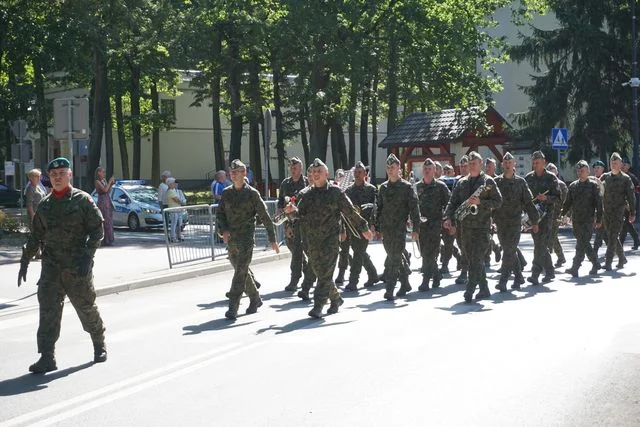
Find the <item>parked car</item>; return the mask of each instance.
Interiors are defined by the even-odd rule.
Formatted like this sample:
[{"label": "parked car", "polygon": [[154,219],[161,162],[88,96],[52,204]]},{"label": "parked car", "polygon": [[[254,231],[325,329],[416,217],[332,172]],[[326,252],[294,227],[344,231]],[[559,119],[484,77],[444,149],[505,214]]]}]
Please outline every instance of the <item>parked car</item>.
[{"label": "parked car", "polygon": [[[113,226],[127,226],[131,231],[136,231],[147,228],[163,228],[164,222],[161,207],[158,201],[157,192],[156,188],[146,185],[143,180],[122,180],[116,181],[112,189],[111,197],[113,204]],[[186,211],[183,218],[183,229],[188,221]],[[91,195],[97,203],[98,196],[97,192],[94,190]]]},{"label": "parked car", "polygon": [[0,206],[11,207],[20,207],[20,191],[10,188],[4,184],[0,184]]}]

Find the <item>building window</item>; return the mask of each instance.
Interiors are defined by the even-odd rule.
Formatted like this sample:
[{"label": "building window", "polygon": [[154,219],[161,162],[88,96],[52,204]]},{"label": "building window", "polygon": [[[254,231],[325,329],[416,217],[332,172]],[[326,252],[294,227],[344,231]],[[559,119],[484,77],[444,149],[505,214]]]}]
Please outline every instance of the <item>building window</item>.
[{"label": "building window", "polygon": [[161,99],[160,102],[160,112],[173,120],[174,124],[175,123],[176,117],[176,111],[175,100],[173,99]]}]

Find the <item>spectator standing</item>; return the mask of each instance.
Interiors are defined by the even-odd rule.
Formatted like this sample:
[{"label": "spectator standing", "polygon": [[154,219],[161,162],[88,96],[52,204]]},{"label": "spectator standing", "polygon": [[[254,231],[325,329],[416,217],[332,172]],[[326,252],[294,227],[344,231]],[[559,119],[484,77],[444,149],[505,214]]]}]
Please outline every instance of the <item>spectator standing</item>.
[{"label": "spectator standing", "polygon": [[161,173],[161,182],[158,188],[158,200],[162,209],[168,207],[167,198],[167,192],[169,188],[167,183],[167,179],[171,176],[171,171],[166,170]]},{"label": "spectator standing", "polygon": [[36,209],[41,200],[47,193],[45,187],[41,184],[40,179],[42,175],[40,169],[32,169],[27,175],[29,182],[25,190],[26,204],[27,210],[29,217],[29,226],[31,223],[36,211]]},{"label": "spectator standing", "polygon": [[223,170],[218,170],[215,175],[215,179],[211,185],[211,194],[212,192],[213,203],[219,203],[220,199],[221,199],[222,191],[228,186],[226,180],[226,172]]},{"label": "spectator standing", "polygon": [[[180,207],[184,205],[183,201],[180,196],[180,190],[178,190],[175,178],[170,177],[165,181],[169,188],[166,193],[166,197],[169,209],[170,208]],[[184,241],[181,234],[182,216],[182,211],[172,211],[170,215],[170,241],[173,242]]]},{"label": "spectator standing", "polygon": [[113,204],[111,198],[111,190],[115,180],[112,176],[107,182],[106,177],[106,171],[104,167],[99,166],[95,172],[95,188],[98,195],[98,200],[97,205],[104,218],[103,226],[104,228],[104,237],[100,246],[112,246],[115,239],[114,237],[113,224]]}]

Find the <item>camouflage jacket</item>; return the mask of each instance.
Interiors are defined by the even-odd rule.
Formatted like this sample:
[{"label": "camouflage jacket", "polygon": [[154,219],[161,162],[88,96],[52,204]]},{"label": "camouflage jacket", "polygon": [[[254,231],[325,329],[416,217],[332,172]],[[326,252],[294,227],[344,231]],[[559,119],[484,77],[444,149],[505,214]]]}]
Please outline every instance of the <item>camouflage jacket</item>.
[{"label": "camouflage jacket", "polygon": [[554,214],[554,218],[558,218],[563,208],[563,206],[566,200],[568,192],[568,188],[567,184],[563,181],[559,179],[558,182],[559,187],[560,191],[560,203],[556,203],[555,205]]},{"label": "camouflage jacket", "polygon": [[596,222],[602,223],[603,205],[598,184],[590,178],[583,182],[577,180],[571,183],[568,188],[568,193],[561,212],[562,217],[571,211],[572,223],[587,223],[591,224],[594,220],[594,212]]},{"label": "camouflage jacket", "polygon": [[104,235],[103,225],[103,217],[91,196],[82,190],[73,188],[60,199],[54,197],[53,193],[46,195],[41,201],[37,208],[32,224],[31,233],[23,250],[22,261],[29,261],[37,252],[38,248],[42,248],[42,262],[49,266],[59,268],[76,268],[81,258],[86,256],[93,257]]},{"label": "camouflage jacket", "polygon": [[632,181],[628,175],[623,172],[614,175],[611,171],[602,175],[601,179],[604,185],[603,209],[605,213],[618,215],[622,216],[626,208],[629,208],[630,216],[635,216],[635,195]]},{"label": "camouflage jacket", "polygon": [[420,224],[420,214],[416,192],[411,184],[403,178],[395,182],[387,181],[380,185],[378,192],[378,204],[376,214],[376,222],[375,227],[378,232],[383,232],[392,231],[406,233],[407,220],[409,217],[414,224]]},{"label": "camouflage jacket", "polygon": [[418,182],[415,186],[415,188],[419,202],[419,208],[421,215],[429,220],[441,222],[445,210],[450,199],[451,193],[446,184],[439,180],[435,179],[430,183],[428,184],[423,181]]},{"label": "camouflage jacket", "polygon": [[553,221],[555,218],[555,213],[556,205],[561,204],[561,192],[557,177],[550,172],[545,170],[541,176],[537,176],[533,170],[524,177],[534,198],[540,194],[545,193],[547,200],[544,202],[534,200],[534,204],[539,204],[544,208],[547,213],[543,221]]},{"label": "camouflage jacket", "polygon": [[492,210],[499,208],[502,203],[502,196],[493,178],[487,175],[482,172],[478,177],[473,178],[468,175],[460,179],[454,187],[451,198],[445,213],[445,218],[454,221],[457,208],[463,203],[479,188],[484,185],[486,189],[479,196],[480,202],[477,215],[469,215],[463,220],[462,224],[463,228],[490,229]]},{"label": "camouflage jacket", "polygon": [[309,186],[301,191],[297,203],[297,212],[293,215],[301,226],[302,238],[306,246],[312,248],[322,248],[333,244],[337,244],[341,227],[341,214],[348,219],[355,229],[361,233],[368,231],[369,227],[367,221],[357,213],[351,201],[341,189],[328,183],[322,187]]},{"label": "camouflage jacket", "polygon": [[279,192],[278,203],[278,208],[283,209],[285,205],[285,197],[297,197],[300,191],[309,185],[308,181],[306,176],[302,175],[298,181],[293,181],[292,177],[288,177],[283,180],[280,186]]},{"label": "camouflage jacket", "polygon": [[236,189],[233,185],[224,189],[216,212],[216,220],[217,230],[219,233],[230,232],[230,242],[249,244],[253,243],[255,227],[256,215],[265,226],[268,235],[268,239],[271,243],[275,242],[275,231],[273,223],[267,211],[266,206],[258,191],[254,188],[245,183],[241,189]]},{"label": "camouflage jacket", "polygon": [[533,197],[525,179],[515,174],[512,178],[507,178],[503,175],[499,175],[494,179],[497,185],[503,198],[502,205],[493,211],[493,218],[497,223],[520,224],[522,211],[527,213],[532,224],[537,224],[539,220],[539,214],[533,202]]},{"label": "camouflage jacket", "polygon": [[374,185],[365,182],[363,186],[357,186],[355,183],[349,186],[345,191],[346,194],[359,211],[360,215],[371,224],[374,222],[374,215],[377,202],[377,190]]}]

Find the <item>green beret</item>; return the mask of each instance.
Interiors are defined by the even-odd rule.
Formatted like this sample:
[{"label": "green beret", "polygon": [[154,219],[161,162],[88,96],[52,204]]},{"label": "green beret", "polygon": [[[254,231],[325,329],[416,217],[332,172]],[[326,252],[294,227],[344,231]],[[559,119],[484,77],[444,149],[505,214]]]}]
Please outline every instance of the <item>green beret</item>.
[{"label": "green beret", "polygon": [[532,155],[532,159],[534,160],[545,159],[545,157],[542,151],[535,151]]},{"label": "green beret", "polygon": [[474,151],[471,151],[468,155],[468,157],[469,161],[478,160],[482,161],[482,157],[481,156],[478,152]]},{"label": "green beret", "polygon": [[354,168],[357,169],[361,169],[365,171],[366,173],[366,167],[363,162],[359,161],[355,164]]},{"label": "green beret", "polygon": [[427,158],[423,163],[423,167],[435,166],[435,162],[430,158]]},{"label": "green beret", "polygon": [[49,163],[47,167],[47,171],[50,171],[54,169],[66,168],[70,168],[70,164],[69,160],[63,157],[59,157],[49,162]]},{"label": "green beret", "polygon": [[615,152],[611,155],[610,159],[611,161],[618,160],[622,161],[622,158],[619,153]]},{"label": "green beret", "polygon": [[463,155],[460,160],[459,163],[460,164],[468,163],[469,159],[470,158],[466,155]]},{"label": "green beret", "polygon": [[600,161],[602,160],[598,160],[594,162],[592,166],[595,167],[599,166],[604,168],[606,167],[604,163],[604,162]]},{"label": "green beret", "polygon": [[320,159],[319,158],[315,158],[311,165],[314,168],[321,167],[325,167],[326,169],[326,164]]},{"label": "green beret", "polygon": [[400,160],[395,156],[396,155],[392,153],[387,157],[386,161],[386,165],[391,165],[396,164],[400,165]]},{"label": "green beret", "polygon": [[503,160],[513,160],[515,159],[513,155],[509,152],[506,152],[503,157]]},{"label": "green beret", "polygon": [[246,170],[246,166],[241,160],[237,159],[236,159],[231,162],[230,167],[231,170],[239,170],[241,169]]},{"label": "green beret", "polygon": [[589,167],[588,163],[584,160],[580,160],[576,165],[576,169],[587,168]]},{"label": "green beret", "polygon": [[302,164],[302,160],[298,157],[293,157],[289,159],[289,165],[293,165]]}]

